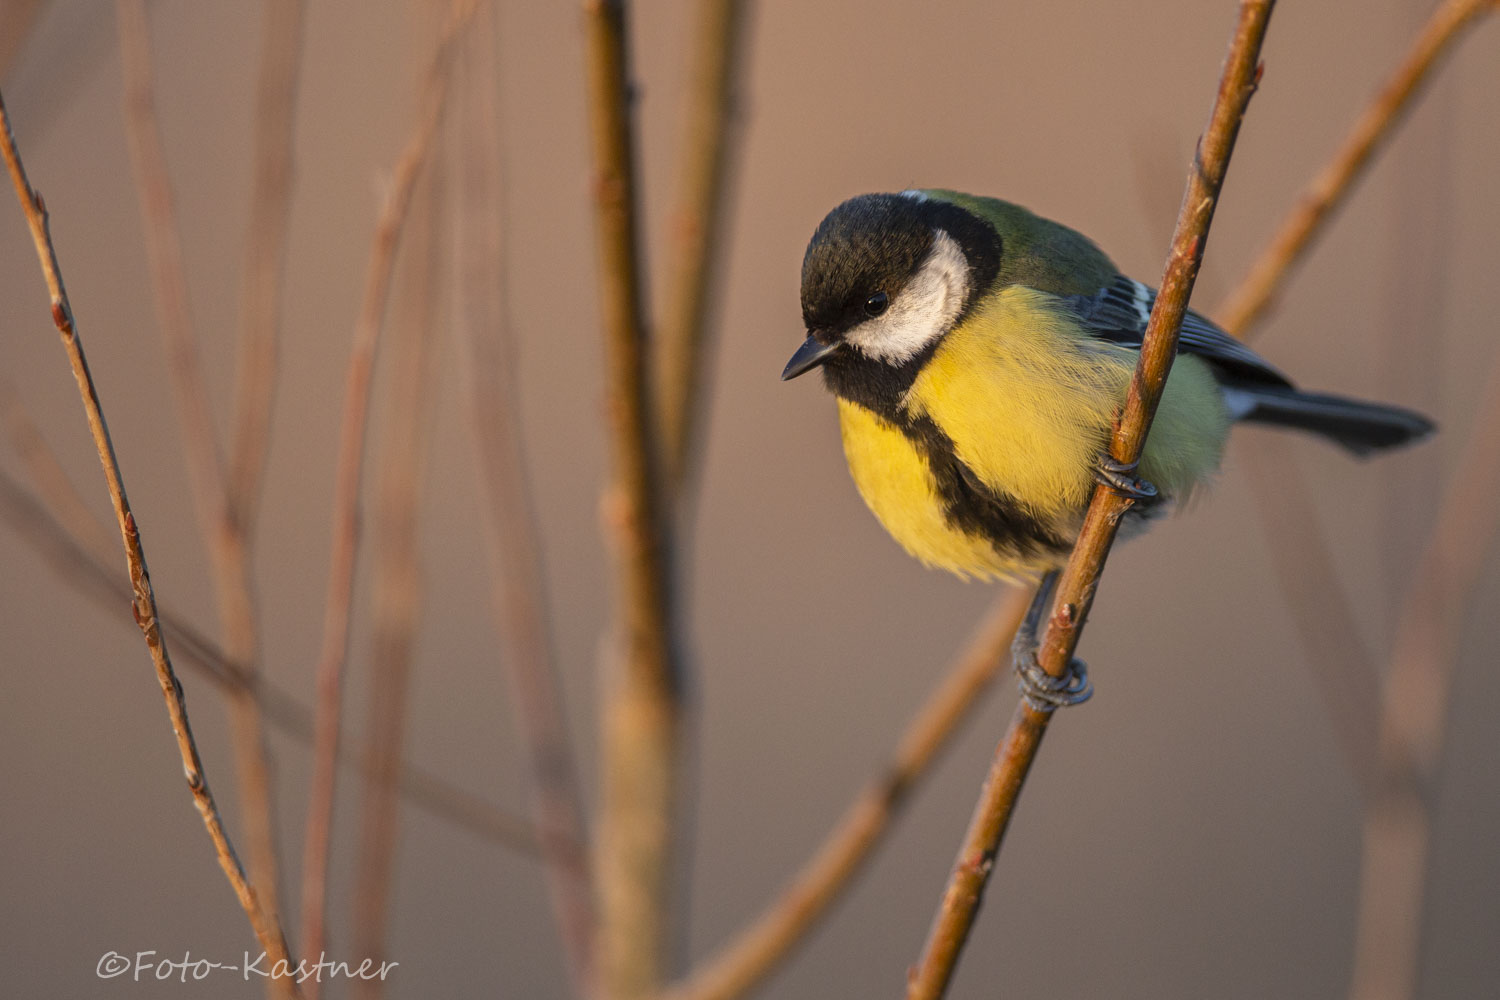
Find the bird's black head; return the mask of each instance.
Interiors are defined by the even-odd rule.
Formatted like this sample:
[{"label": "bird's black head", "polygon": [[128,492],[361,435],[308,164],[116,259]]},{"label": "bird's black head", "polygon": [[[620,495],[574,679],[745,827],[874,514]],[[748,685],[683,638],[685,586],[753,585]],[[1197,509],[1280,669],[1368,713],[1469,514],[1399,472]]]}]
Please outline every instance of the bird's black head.
[{"label": "bird's black head", "polygon": [[1000,238],[991,224],[956,204],[913,191],[899,194],[865,194],[838,205],[819,225],[805,253],[802,272],[802,312],[809,337],[782,374],[788,379],[820,365],[835,368],[873,363],[900,369],[930,352],[942,335],[958,323],[999,272]]}]

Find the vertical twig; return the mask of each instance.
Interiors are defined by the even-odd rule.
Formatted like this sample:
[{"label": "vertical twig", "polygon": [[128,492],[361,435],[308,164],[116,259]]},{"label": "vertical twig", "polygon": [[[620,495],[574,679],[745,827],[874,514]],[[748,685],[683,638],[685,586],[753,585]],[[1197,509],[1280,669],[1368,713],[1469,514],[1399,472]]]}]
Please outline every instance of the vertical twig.
[{"label": "vertical twig", "polygon": [[743,0],[699,0],[697,34],[692,45],[687,110],[678,171],[678,201],[671,222],[674,241],[664,314],[659,337],[660,408],[667,479],[674,493],[681,493],[689,472],[688,464],[701,426],[699,401],[710,322],[710,287],[721,252],[733,126],[734,92],[745,32]]},{"label": "vertical twig", "polygon": [[1244,441],[1238,446],[1246,466],[1244,479],[1255,499],[1268,554],[1292,619],[1307,653],[1309,668],[1347,769],[1364,795],[1372,794],[1377,780],[1374,754],[1380,707],[1380,670],[1361,636],[1347,591],[1340,580],[1306,480],[1297,464],[1289,441],[1270,436]]},{"label": "vertical twig", "polygon": [[370,388],[388,298],[394,262],[417,178],[429,158],[449,90],[451,58],[455,40],[474,12],[473,0],[455,0],[451,15],[426,71],[424,98],[416,128],[395,165],[372,242],[365,291],[356,324],[347,377],[334,484],[333,533],[323,635],[316,675],[314,758],[304,847],[302,906],[304,955],[317,956],[325,950],[326,891],[340,735],[343,669],[348,648],[359,532],[359,497],[368,424]]},{"label": "vertical twig", "polygon": [[237,378],[228,475],[230,522],[247,536],[253,534],[270,436],[270,424],[277,366],[281,303],[292,199],[294,120],[305,11],[305,0],[265,0],[264,33],[259,74],[254,145],[254,180],[242,280]]},{"label": "vertical twig", "polygon": [[731,1000],[750,991],[787,958],[861,871],[920,779],[926,775],[997,678],[1008,670],[1007,652],[1031,594],[1026,588],[1007,588],[993,603],[964,650],[948,668],[942,680],[906,728],[894,755],[859,794],[815,853],[764,912],[666,994],[665,1000]]},{"label": "vertical twig", "polygon": [[1291,265],[1303,254],[1321,228],[1325,217],[1341,205],[1379,146],[1398,125],[1430,73],[1477,16],[1498,9],[1497,0],[1447,0],[1437,8],[1394,73],[1356,121],[1337,153],[1301,194],[1298,206],[1286,219],[1271,242],[1251,266],[1246,277],[1215,312],[1225,330],[1239,335],[1254,323],[1272,303]]},{"label": "vertical twig", "polygon": [[[402,257],[404,280],[397,295],[392,323],[389,400],[383,412],[372,542],[372,662],[367,732],[380,735],[368,748],[362,792],[360,840],[354,892],[354,955],[383,962],[399,821],[396,779],[405,742],[412,655],[422,611],[422,581],[418,526],[431,408],[432,375],[442,345],[438,287],[441,256],[443,179],[440,162],[431,162],[422,174]],[[372,999],[384,995],[384,981],[377,978],[354,980],[354,995]]]},{"label": "vertical twig", "polygon": [[580,787],[549,627],[543,559],[537,543],[540,533],[528,488],[520,422],[516,346],[510,334],[505,306],[506,279],[499,124],[492,6],[482,6],[471,45],[461,54],[462,81],[458,132],[460,168],[456,217],[459,296],[468,351],[468,386],[478,469],[486,502],[484,520],[497,629],[516,719],[529,756],[534,816],[553,910],[578,996],[590,992],[595,930],[594,893]]},{"label": "vertical twig", "polygon": [[[221,867],[234,890],[271,965],[289,960],[284,936],[274,911],[269,911],[246,878],[216,806],[191,730],[182,689],[175,675],[162,633],[143,549],[108,430],[73,317],[49,231],[47,211],[40,195],[30,186],[17,149],[4,102],[0,96],[0,148],[31,232],[51,298],[52,314],[78,386],[93,440],[100,458],[124,546],[132,591],[132,611],[149,649],[172,724],[186,778],[196,806],[212,840]],[[287,992],[296,995],[295,984],[283,980]]]},{"label": "vertical twig", "polygon": [[605,337],[608,404],[615,468],[614,481],[604,501],[605,516],[617,550],[619,627],[618,662],[609,664],[602,719],[602,804],[597,838],[597,869],[601,931],[598,959],[603,992],[614,1000],[655,994],[663,982],[668,924],[668,894],[682,724],[680,666],[674,645],[669,536],[662,508],[659,443],[648,383],[644,290],[637,213],[634,136],[631,116],[626,14],[623,0],[585,0],[586,57],[595,167],[596,224],[600,264],[600,301]]},{"label": "vertical twig", "polygon": [[1379,740],[1379,783],[1367,805],[1351,997],[1355,1000],[1406,1000],[1417,995],[1422,922],[1433,816],[1432,798],[1440,764],[1459,638],[1480,574],[1500,526],[1495,499],[1500,493],[1500,358],[1495,357],[1470,436],[1458,453],[1464,456],[1437,512],[1434,531],[1417,563],[1399,616],[1384,693]]},{"label": "vertical twig", "polygon": [[[1121,419],[1112,438],[1111,453],[1116,460],[1132,466],[1138,458],[1175,354],[1179,328],[1188,303],[1237,133],[1260,76],[1259,54],[1275,0],[1241,0],[1238,21],[1209,122],[1198,147],[1179,215],[1172,246]],[[1034,710],[1023,698],[998,749],[921,958],[907,985],[911,1000],[942,997],[973,923],[1010,816],[1051,715]],[[1056,601],[1040,651],[1041,666],[1056,678],[1064,675],[1090,608],[1097,581],[1128,499],[1102,486],[1096,490],[1070,561],[1061,576]]]},{"label": "vertical twig", "polygon": [[[148,23],[143,0],[117,0],[117,14],[125,89],[126,125],[141,203],[145,238],[160,324],[167,354],[198,523],[212,562],[215,594],[227,654],[247,673],[257,671],[257,643],[250,561],[244,527],[233,512],[193,326],[177,219],[154,97]],[[269,757],[259,706],[246,692],[232,695],[233,743],[249,846],[251,872],[267,909],[279,913],[279,867]],[[276,983],[267,983],[268,992],[275,993]]]}]

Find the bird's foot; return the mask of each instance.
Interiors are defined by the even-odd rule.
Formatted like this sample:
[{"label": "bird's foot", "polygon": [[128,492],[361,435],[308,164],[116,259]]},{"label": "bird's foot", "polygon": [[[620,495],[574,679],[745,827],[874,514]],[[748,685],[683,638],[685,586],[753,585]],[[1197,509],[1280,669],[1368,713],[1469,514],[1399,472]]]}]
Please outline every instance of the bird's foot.
[{"label": "bird's foot", "polygon": [[1109,488],[1123,497],[1137,503],[1146,503],[1158,500],[1158,492],[1154,484],[1135,475],[1137,463],[1121,463],[1106,451],[1096,457],[1093,473],[1095,481]]},{"label": "bird's foot", "polygon": [[1040,666],[1035,636],[1018,636],[1013,651],[1013,662],[1021,694],[1031,708],[1039,712],[1050,712],[1058,708],[1080,704],[1092,696],[1093,690],[1084,661],[1075,657],[1071,659],[1063,676],[1055,678]]}]

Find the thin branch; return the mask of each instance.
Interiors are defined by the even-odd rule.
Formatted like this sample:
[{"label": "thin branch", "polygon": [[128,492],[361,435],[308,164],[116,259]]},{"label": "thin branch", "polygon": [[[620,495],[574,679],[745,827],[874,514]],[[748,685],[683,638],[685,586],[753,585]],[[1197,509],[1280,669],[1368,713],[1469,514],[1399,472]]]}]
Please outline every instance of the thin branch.
[{"label": "thin branch", "polygon": [[[258,669],[258,645],[249,554],[242,524],[233,515],[192,320],[178,224],[154,96],[148,22],[143,0],[117,0],[117,13],[125,88],[126,126],[136,175],[157,309],[169,363],[198,524],[211,557],[216,600],[227,655],[252,674]],[[279,913],[279,865],[268,749],[258,706],[253,699],[236,692],[230,703],[236,767],[249,847],[251,870],[267,909]]]},{"label": "thin branch", "polygon": [[228,499],[232,523],[248,536],[253,532],[270,438],[270,424],[276,377],[282,293],[292,205],[294,119],[305,14],[305,0],[266,0],[254,137],[254,180],[242,278],[237,375],[228,476]]},{"label": "thin branch", "polygon": [[664,1000],[730,1000],[751,990],[785,961],[864,868],[909,797],[1009,663],[1006,654],[1030,596],[1026,588],[1006,588],[978,624],[971,639],[907,727],[892,758],[860,792],[814,854],[762,914],[666,994]]},{"label": "thin branch", "polygon": [[1434,530],[1418,562],[1399,616],[1385,688],[1380,729],[1380,781],[1366,814],[1354,966],[1350,996],[1356,1000],[1404,1000],[1417,995],[1417,975],[1433,816],[1431,800],[1439,771],[1459,641],[1480,576],[1500,528],[1495,499],[1500,493],[1500,358],[1493,362],[1472,432],[1458,453],[1464,456],[1437,512]]},{"label": "thin branch", "polygon": [[499,113],[491,6],[483,6],[472,42],[460,59],[465,84],[459,91],[461,110],[457,132],[461,170],[456,211],[459,296],[469,359],[467,384],[478,470],[485,499],[484,523],[492,584],[491,594],[516,723],[523,734],[529,759],[535,823],[541,846],[553,912],[568,958],[576,995],[590,992],[595,930],[594,891],[580,785],[550,633],[543,558],[537,542],[541,536],[528,486],[520,420],[516,352],[505,309],[506,270],[501,195]]},{"label": "thin branch", "polygon": [[[1259,54],[1275,0],[1242,0],[1237,25],[1207,128],[1198,147],[1179,215],[1171,250],[1124,409],[1111,443],[1111,455],[1131,467],[1138,459],[1175,354],[1179,327],[1188,303],[1237,133],[1260,76]],[[970,930],[1016,801],[1051,716],[1036,710],[1023,699],[1018,705],[983,788],[921,958],[908,983],[908,998],[936,998],[944,995]],[[1119,520],[1130,504],[1125,497],[1102,486],[1096,490],[1070,561],[1062,574],[1054,607],[1040,651],[1041,666],[1054,677],[1063,677],[1077,643]]]},{"label": "thin branch", "polygon": [[586,66],[594,156],[596,224],[600,265],[600,302],[605,338],[606,381],[615,476],[604,502],[605,516],[618,554],[616,659],[607,663],[601,738],[602,806],[597,836],[601,934],[598,959],[603,993],[614,1000],[653,996],[663,983],[668,931],[669,883],[682,732],[681,669],[675,643],[670,574],[671,546],[661,487],[659,442],[648,380],[644,280],[641,258],[624,0],[585,0]]},{"label": "thin branch", "polygon": [[1297,206],[1249,270],[1246,277],[1214,312],[1224,330],[1242,336],[1271,306],[1292,266],[1300,259],[1322,227],[1328,215],[1340,207],[1380,146],[1398,126],[1427,79],[1466,28],[1477,22],[1477,16],[1500,9],[1498,0],[1447,0],[1435,10],[1398,67],[1356,121],[1340,148],[1302,193]]},{"label": "thin branch", "polygon": [[[191,731],[183,691],[175,675],[161,630],[140,536],[126,494],[123,479],[69,303],[49,231],[48,215],[40,195],[30,185],[20,158],[3,100],[0,96],[0,148],[31,231],[51,299],[52,315],[67,353],[101,463],[124,546],[133,595],[132,610],[146,642],[168,710],[187,782],[198,810],[213,843],[221,867],[234,890],[271,965],[289,960],[285,939],[274,912],[266,907],[242,869],[219,814]],[[297,987],[286,979],[284,988],[295,996]]]},{"label": "thin branch", "polygon": [[340,735],[343,670],[348,648],[359,532],[359,497],[368,424],[370,388],[388,297],[395,257],[417,179],[432,150],[449,89],[454,42],[473,14],[474,0],[455,0],[450,17],[427,69],[423,103],[417,126],[396,164],[372,241],[364,297],[356,324],[347,377],[334,485],[333,534],[323,636],[316,675],[314,760],[304,846],[302,905],[304,955],[318,955],[324,951],[327,881]]},{"label": "thin branch", "polygon": [[743,52],[745,3],[741,0],[699,0],[697,32],[692,48],[688,104],[678,172],[678,203],[671,221],[674,242],[665,308],[658,349],[661,421],[667,477],[675,492],[681,492],[690,471],[689,462],[700,430],[699,405],[710,322],[710,285],[720,258],[733,127],[734,89]]},{"label": "thin branch", "polygon": [[[362,793],[360,838],[354,890],[354,954],[384,962],[398,830],[398,799],[395,782],[406,738],[412,657],[422,613],[422,572],[418,521],[432,408],[432,377],[442,345],[438,287],[443,222],[440,213],[443,179],[441,164],[433,161],[422,175],[402,259],[404,280],[397,295],[392,323],[389,397],[383,411],[373,535],[372,658],[367,731],[382,737],[370,747]],[[374,978],[352,982],[354,996],[374,999],[384,995],[384,981]]]}]

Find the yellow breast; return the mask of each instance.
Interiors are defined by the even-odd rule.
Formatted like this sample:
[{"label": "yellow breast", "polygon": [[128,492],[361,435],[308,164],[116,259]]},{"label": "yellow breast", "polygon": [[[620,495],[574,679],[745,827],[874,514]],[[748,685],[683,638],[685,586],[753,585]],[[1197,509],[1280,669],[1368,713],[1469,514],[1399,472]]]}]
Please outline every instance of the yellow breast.
[{"label": "yellow breast", "polygon": [[[949,438],[958,459],[983,483],[1017,503],[1025,513],[1060,538],[1074,538],[1094,486],[1093,467],[1124,401],[1137,353],[1084,334],[1054,296],[1013,285],[988,300],[944,340],[916,378],[905,399],[907,413],[928,418]],[[845,453],[860,493],[887,530],[916,558],[966,576],[1032,576],[1059,565],[1066,554],[1025,554],[950,524],[926,459],[896,426],[858,405],[839,400]],[[1142,460],[1141,471],[1168,498],[1180,498],[1216,467],[1229,422],[1210,370],[1198,357],[1183,356],[1176,361]]]},{"label": "yellow breast", "polygon": [[905,435],[892,424],[862,406],[842,399],[838,400],[843,444],[851,475],[863,499],[888,532],[907,552],[927,565],[946,569],[966,577],[1031,577],[1038,572],[1013,552],[998,551],[987,539],[960,530],[949,523],[928,462]]}]

